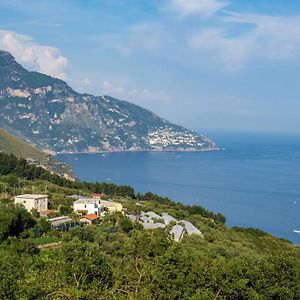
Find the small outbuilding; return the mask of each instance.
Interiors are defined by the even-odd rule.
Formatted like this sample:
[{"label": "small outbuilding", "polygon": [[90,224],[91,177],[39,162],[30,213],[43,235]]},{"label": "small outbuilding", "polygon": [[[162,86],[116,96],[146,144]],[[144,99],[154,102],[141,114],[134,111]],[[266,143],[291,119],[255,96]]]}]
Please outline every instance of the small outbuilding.
[{"label": "small outbuilding", "polygon": [[73,221],[70,217],[66,216],[61,216],[59,217],[48,219],[49,223],[50,221],[51,227],[51,228],[56,229],[61,229],[62,226],[68,223],[73,222]]},{"label": "small outbuilding", "polygon": [[96,222],[99,218],[99,216],[95,214],[88,214],[80,218],[80,222],[90,225]]}]

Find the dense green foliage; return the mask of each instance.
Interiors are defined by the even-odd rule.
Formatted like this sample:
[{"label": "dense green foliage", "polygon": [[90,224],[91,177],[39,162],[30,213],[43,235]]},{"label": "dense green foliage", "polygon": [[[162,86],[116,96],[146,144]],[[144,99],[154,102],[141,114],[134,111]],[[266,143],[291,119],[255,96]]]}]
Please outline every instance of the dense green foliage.
[{"label": "dense green foliage", "polygon": [[[140,224],[131,222],[126,216],[119,213],[107,214],[98,224],[82,227],[76,227],[66,231],[52,231],[45,219],[34,220],[22,207],[12,205],[9,200],[2,200],[0,206],[0,299],[143,299],[300,299],[300,248],[287,241],[275,238],[259,229],[243,228],[227,228],[223,223],[223,219],[198,206],[186,206],[150,193],[134,197],[127,195],[118,195],[112,186],[109,190],[114,200],[120,201],[129,213],[152,210],[158,213],[167,212],[179,219],[183,218],[190,221],[203,232],[204,237],[186,235],[180,243],[173,242],[165,229],[144,230]],[[76,186],[80,186],[80,193],[88,194],[97,190],[103,192],[101,184],[59,182],[59,185],[55,184],[54,176],[47,174],[33,178],[25,169],[30,166],[23,165],[23,173],[17,173],[20,161],[6,155],[7,162],[1,153],[0,159],[6,163],[1,167],[0,186],[6,187],[6,194],[2,192],[2,198],[9,198],[11,190],[28,192],[33,187],[36,192],[41,192],[47,186],[51,206],[56,208],[61,204],[69,208],[73,201],[67,196],[79,191]],[[12,173],[3,174],[8,165]],[[43,177],[48,175],[49,181]],[[17,183],[21,177],[22,183]]]},{"label": "dense green foliage", "polygon": [[46,180],[54,184],[70,188],[78,189],[85,189],[91,192],[104,193],[111,196],[134,196],[134,191],[132,187],[126,186],[119,186],[114,184],[108,183],[96,183],[78,182],[80,181],[73,182],[63,178],[55,174],[52,174],[43,168],[28,164],[26,160],[22,158],[18,158],[12,154],[0,153],[0,175],[5,175],[12,174],[25,179],[32,180],[39,179]]},{"label": "dense green foliage", "polygon": [[30,213],[27,212],[23,206],[15,206],[10,203],[1,202],[0,205],[0,243],[6,239],[10,236],[18,236],[26,229],[30,229],[35,225],[35,221],[32,217]]}]

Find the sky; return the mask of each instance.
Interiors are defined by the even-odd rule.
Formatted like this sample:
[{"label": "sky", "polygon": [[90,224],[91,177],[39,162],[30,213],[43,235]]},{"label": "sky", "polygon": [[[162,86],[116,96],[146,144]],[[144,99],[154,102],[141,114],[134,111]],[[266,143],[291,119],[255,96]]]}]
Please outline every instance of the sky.
[{"label": "sky", "polygon": [[286,133],[300,133],[300,1],[294,0],[125,0],[0,0],[0,49],[10,51],[22,65],[29,69],[39,71],[63,79],[79,92],[86,92],[98,95],[108,95],[140,105],[175,123],[200,131],[238,131]]}]

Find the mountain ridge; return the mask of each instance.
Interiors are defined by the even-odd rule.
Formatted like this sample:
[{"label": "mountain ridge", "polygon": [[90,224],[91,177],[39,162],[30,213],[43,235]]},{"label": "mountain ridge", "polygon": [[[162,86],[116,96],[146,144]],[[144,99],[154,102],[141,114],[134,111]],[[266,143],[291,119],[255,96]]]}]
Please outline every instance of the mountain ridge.
[{"label": "mountain ridge", "polygon": [[214,142],[202,135],[170,122],[158,116],[151,111],[126,101],[109,96],[96,96],[86,93],[80,94],[73,89],[64,81],[41,73],[28,71],[20,65],[10,53],[0,50],[0,126],[15,135],[19,136],[42,149],[46,149],[59,153],[133,151],[200,151],[217,150],[218,146]]}]

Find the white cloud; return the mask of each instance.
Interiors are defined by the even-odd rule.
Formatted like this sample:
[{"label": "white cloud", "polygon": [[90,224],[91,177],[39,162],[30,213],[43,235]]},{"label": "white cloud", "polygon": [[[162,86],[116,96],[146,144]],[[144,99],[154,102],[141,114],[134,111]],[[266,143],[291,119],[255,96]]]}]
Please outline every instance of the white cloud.
[{"label": "white cloud", "polygon": [[122,86],[114,85],[109,81],[106,80],[101,83],[101,90],[103,94],[111,94],[115,95],[122,96],[125,94],[125,88]]},{"label": "white cloud", "polygon": [[245,24],[252,25],[254,28],[249,35],[257,47],[256,55],[259,55],[274,59],[300,59],[300,21],[299,17],[282,17],[254,14],[248,14],[230,13],[225,19],[226,22],[233,23],[237,23],[238,25]]},{"label": "white cloud", "polygon": [[65,79],[67,78],[66,69],[68,65],[68,61],[65,57],[61,55],[60,51],[56,48],[38,44],[34,42],[32,38],[29,36],[18,34],[14,32],[0,30],[0,49],[8,51],[14,55],[17,61],[24,65],[26,67],[58,78]]},{"label": "white cloud", "polygon": [[129,98],[131,98],[142,101],[149,101],[166,103],[166,104],[171,102],[171,96],[166,92],[162,91],[154,92],[147,89],[140,90],[132,89],[134,90],[130,90],[128,93]]},{"label": "white cloud", "polygon": [[[243,67],[249,60],[256,59],[289,60],[299,60],[300,56],[300,18],[279,17],[254,14],[250,14],[228,13],[228,15],[222,19],[222,25],[218,27],[212,27],[201,30],[193,34],[188,37],[188,42],[192,49],[199,52],[204,52],[214,54],[215,59],[220,60],[228,66],[236,68]],[[240,32],[235,34],[235,31]]]},{"label": "white cloud", "polygon": [[79,83],[84,86],[88,86],[91,85],[91,80],[88,78],[84,78],[80,80]]},{"label": "white cloud", "polygon": [[216,27],[204,29],[193,35],[189,37],[188,41],[192,49],[198,52],[206,52],[206,55],[213,55],[213,59],[214,59],[223,63],[228,67],[233,68],[239,68],[243,66],[246,58],[251,50],[253,41],[251,37],[238,38],[238,39],[227,37],[227,33],[226,30]]},{"label": "white cloud", "polygon": [[222,1],[216,0],[170,0],[169,3],[169,7],[173,10],[178,12],[181,16],[185,17],[185,16],[194,14],[201,15],[205,17],[210,17],[222,9],[227,5],[227,3]]},{"label": "white cloud", "polygon": [[166,92],[162,91],[153,91],[146,89],[128,89],[121,85],[114,84],[109,81],[106,80],[101,83],[101,93],[105,95],[108,95],[123,99],[128,100],[134,101],[135,103],[154,102],[168,103],[172,100],[171,99],[170,95]]}]

